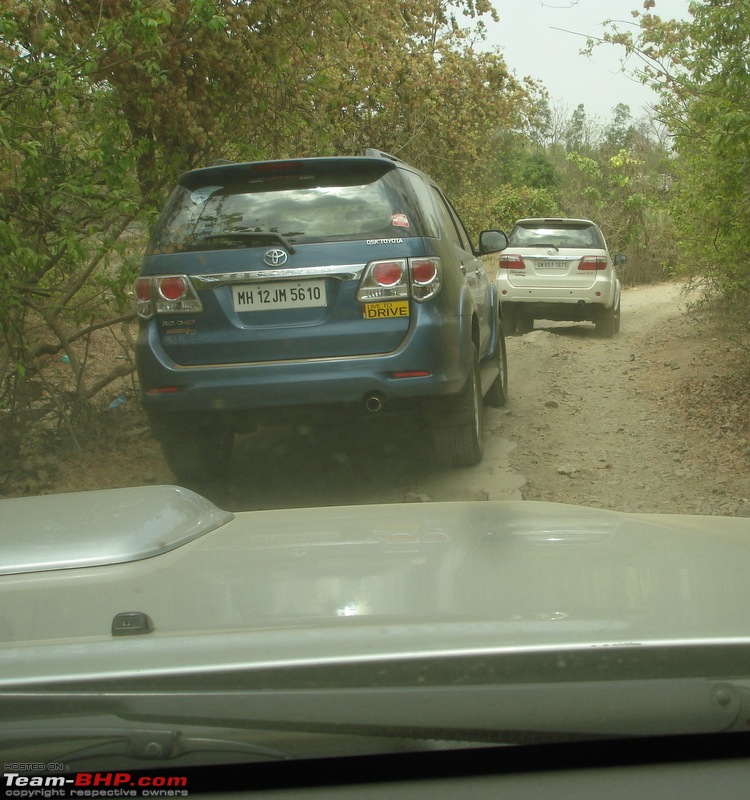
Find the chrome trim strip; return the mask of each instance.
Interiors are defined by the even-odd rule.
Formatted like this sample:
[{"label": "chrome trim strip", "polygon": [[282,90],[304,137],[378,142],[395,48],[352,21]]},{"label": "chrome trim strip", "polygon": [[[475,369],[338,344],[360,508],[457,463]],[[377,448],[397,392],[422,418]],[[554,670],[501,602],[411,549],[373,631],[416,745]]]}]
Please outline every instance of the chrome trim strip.
[{"label": "chrome trim strip", "polygon": [[203,290],[217,287],[222,285],[277,280],[297,280],[301,278],[322,277],[328,277],[338,280],[355,280],[360,279],[367,264],[354,264],[352,265],[338,265],[256,270],[240,272],[194,275],[189,276],[196,289]]},{"label": "chrome trim strip", "polygon": [[579,261],[583,257],[580,255],[539,255],[535,254],[533,255],[523,255],[523,259],[526,260],[561,261]]},{"label": "chrome trim strip", "polygon": [[375,359],[392,356],[400,351],[403,345],[399,345],[395,350],[368,354],[356,354],[310,358],[277,359],[264,361],[246,362],[224,362],[220,363],[187,365],[175,363],[170,369],[177,371],[198,369],[202,370],[225,369],[230,368],[264,366],[275,366],[289,364],[316,364],[333,363],[348,360],[354,360],[359,361],[367,359]]}]

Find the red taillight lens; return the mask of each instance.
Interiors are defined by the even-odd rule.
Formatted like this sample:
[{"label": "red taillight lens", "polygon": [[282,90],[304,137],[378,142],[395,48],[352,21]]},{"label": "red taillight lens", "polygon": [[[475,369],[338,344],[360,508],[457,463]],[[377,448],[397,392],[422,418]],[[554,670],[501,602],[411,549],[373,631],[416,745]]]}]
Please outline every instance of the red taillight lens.
[{"label": "red taillight lens", "polygon": [[438,267],[436,262],[431,259],[414,259],[410,261],[411,276],[414,283],[425,285],[430,283],[435,280],[438,274]]},{"label": "red taillight lens", "polygon": [[602,270],[606,269],[608,265],[607,258],[603,256],[583,256],[579,264],[578,270],[590,271],[595,270]]},{"label": "red taillight lens", "polygon": [[380,262],[373,267],[372,276],[377,284],[384,287],[389,287],[397,285],[403,279],[403,264],[398,262]]},{"label": "red taillight lens", "polygon": [[515,270],[525,270],[525,263],[522,256],[511,254],[501,254],[499,258],[499,267],[504,269]]},{"label": "red taillight lens", "polygon": [[172,301],[180,300],[187,294],[188,290],[187,282],[185,278],[181,276],[168,276],[158,280],[158,289],[159,293],[165,300]]},{"label": "red taillight lens", "polygon": [[137,300],[141,302],[149,302],[151,299],[151,278],[147,277],[141,277],[136,280],[134,287],[134,292]]}]

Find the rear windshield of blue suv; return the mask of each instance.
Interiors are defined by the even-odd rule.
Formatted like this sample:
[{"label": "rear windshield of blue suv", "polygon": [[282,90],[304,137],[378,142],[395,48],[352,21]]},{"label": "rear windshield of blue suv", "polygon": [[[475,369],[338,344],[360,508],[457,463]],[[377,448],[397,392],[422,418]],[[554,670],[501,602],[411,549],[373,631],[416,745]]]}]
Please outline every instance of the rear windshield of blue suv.
[{"label": "rear windshield of blue suv", "polygon": [[268,162],[217,167],[184,174],[170,199],[151,238],[148,254],[157,254],[269,244],[260,240],[263,234],[280,235],[291,244],[312,242],[424,236],[427,227],[412,197],[411,181],[390,163],[382,160],[340,160],[313,159],[289,162]]}]

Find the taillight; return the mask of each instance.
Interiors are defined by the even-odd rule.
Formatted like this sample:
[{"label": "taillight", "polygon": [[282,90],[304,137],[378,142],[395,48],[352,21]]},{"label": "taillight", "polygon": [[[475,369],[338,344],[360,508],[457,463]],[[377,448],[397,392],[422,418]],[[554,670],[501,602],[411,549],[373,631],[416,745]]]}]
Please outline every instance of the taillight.
[{"label": "taillight", "polygon": [[416,258],[414,259],[398,259],[372,262],[367,266],[357,291],[357,301],[362,302],[371,302],[408,299],[410,297],[420,303],[436,294],[441,286],[440,258]]},{"label": "taillight", "polygon": [[142,302],[149,302],[151,299],[151,278],[145,277],[141,277],[136,280],[134,287],[134,291],[137,301]]},{"label": "taillight", "polygon": [[512,270],[516,271],[525,269],[525,263],[521,255],[509,254],[501,254],[499,257],[499,268]]},{"label": "taillight", "polygon": [[396,286],[404,279],[404,265],[403,261],[393,261],[391,262],[379,262],[374,264],[372,270],[372,278],[379,286],[391,288]]},{"label": "taillight", "polygon": [[412,259],[410,263],[411,276],[413,281],[423,285],[428,284],[435,280],[438,274],[438,265],[434,259]]},{"label": "taillight", "polygon": [[411,280],[412,297],[418,302],[422,302],[435,295],[438,291],[441,285],[440,274],[440,260],[437,258],[426,258],[424,259],[410,259],[409,264]]},{"label": "taillight", "polygon": [[148,319],[156,313],[172,313],[199,312],[203,310],[203,305],[197,293],[187,275],[158,275],[139,277],[136,281],[134,287],[137,314],[144,319]]},{"label": "taillight", "polygon": [[605,256],[583,256],[579,264],[578,270],[590,271],[595,270],[606,270],[609,262]]},{"label": "taillight", "polygon": [[154,315],[153,306],[151,301],[152,293],[152,279],[149,277],[140,277],[135,281],[134,288],[134,293],[136,301],[136,310],[139,317],[147,319]]},{"label": "taillight", "polygon": [[188,293],[188,279],[184,276],[166,276],[156,278],[156,284],[158,292],[164,300],[171,301],[181,300]]},{"label": "taillight", "polygon": [[407,299],[409,295],[406,258],[372,262],[367,266],[357,291],[357,301],[362,302],[371,302]]}]

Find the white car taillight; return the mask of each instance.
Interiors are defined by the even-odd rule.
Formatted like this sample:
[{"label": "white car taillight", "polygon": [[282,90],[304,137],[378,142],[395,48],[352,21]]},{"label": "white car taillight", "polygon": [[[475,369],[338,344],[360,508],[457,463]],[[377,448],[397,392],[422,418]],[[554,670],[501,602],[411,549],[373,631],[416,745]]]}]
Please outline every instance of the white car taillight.
[{"label": "white car taillight", "polygon": [[516,271],[525,269],[525,263],[523,258],[521,255],[511,254],[501,254],[499,257],[499,268]]},{"label": "white car taillight", "polygon": [[155,313],[172,313],[199,312],[203,310],[202,302],[187,275],[158,275],[149,277],[141,277],[136,280],[134,289],[136,300],[136,309],[139,316],[145,319],[150,318]]},{"label": "white car taillight", "polygon": [[578,266],[578,270],[588,271],[599,270],[606,270],[609,262],[605,256],[583,256]]}]

